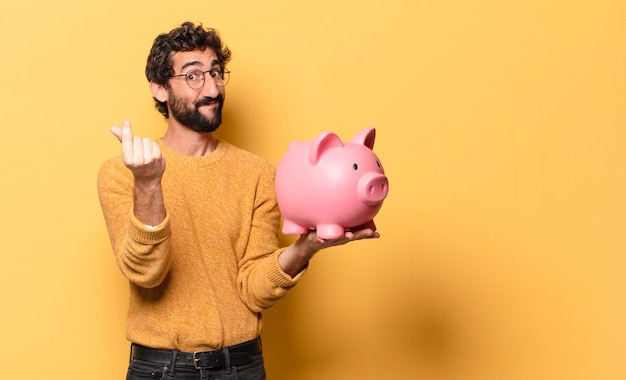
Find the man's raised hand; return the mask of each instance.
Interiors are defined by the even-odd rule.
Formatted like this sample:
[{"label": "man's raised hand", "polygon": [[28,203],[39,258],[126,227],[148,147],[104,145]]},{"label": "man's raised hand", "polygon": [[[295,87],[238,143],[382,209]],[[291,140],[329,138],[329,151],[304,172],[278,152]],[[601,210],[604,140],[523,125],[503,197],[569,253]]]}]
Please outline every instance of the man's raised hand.
[{"label": "man's raised hand", "polygon": [[133,174],[136,180],[144,180],[148,182],[155,181],[160,181],[165,169],[165,161],[163,156],[157,143],[147,138],[142,138],[137,136],[133,136],[129,120],[125,121],[121,127],[117,126],[112,126],[110,130],[118,139],[121,143],[124,163]]}]

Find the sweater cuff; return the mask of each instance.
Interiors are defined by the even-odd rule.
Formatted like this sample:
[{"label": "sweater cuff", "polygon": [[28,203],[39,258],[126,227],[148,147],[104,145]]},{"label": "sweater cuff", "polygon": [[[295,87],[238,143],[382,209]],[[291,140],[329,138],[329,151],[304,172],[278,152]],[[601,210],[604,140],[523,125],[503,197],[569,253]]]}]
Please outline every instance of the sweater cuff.
[{"label": "sweater cuff", "polygon": [[287,288],[292,287],[297,284],[300,279],[305,273],[308,267],[308,265],[302,270],[294,277],[292,277],[281,269],[278,258],[284,252],[286,248],[281,248],[272,255],[270,260],[268,260],[268,266],[267,270],[268,276],[270,280],[276,287]]},{"label": "sweater cuff", "polygon": [[142,244],[146,244],[148,245],[158,243],[166,239],[170,234],[170,223],[169,214],[166,213],[164,220],[157,226],[151,227],[147,226],[137,219],[132,210],[130,213],[130,223],[128,235],[132,240]]}]

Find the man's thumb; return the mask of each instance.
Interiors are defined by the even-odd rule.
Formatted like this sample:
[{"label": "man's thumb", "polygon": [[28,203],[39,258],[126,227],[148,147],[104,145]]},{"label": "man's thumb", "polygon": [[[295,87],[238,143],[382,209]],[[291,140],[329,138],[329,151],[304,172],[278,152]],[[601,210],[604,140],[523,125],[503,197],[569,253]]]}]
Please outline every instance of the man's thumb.
[{"label": "man's thumb", "polygon": [[112,126],[111,125],[110,130],[114,136],[115,135],[120,142],[122,141],[122,128],[117,126]]}]

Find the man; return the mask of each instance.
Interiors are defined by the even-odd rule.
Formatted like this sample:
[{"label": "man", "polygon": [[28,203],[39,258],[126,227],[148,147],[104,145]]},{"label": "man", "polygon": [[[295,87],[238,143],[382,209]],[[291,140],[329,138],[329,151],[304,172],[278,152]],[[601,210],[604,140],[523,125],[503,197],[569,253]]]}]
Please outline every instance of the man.
[{"label": "man", "polygon": [[379,237],[378,233],[368,229],[344,233],[344,237],[332,240],[319,240],[314,231],[304,234],[289,247],[279,248],[277,236],[280,216],[274,193],[274,168],[262,159],[214,137],[213,132],[221,125],[221,114],[229,73],[225,67],[232,55],[215,30],[187,22],[155,39],[147,61],[146,74],[157,108],[167,120],[167,130],[159,141],[133,136],[129,122],[111,128],[112,133],[122,142],[122,156],[107,161],[101,168],[98,178],[98,193],[118,266],[131,285],[126,337],[133,343],[127,379],[163,378],[182,379],[265,379],[265,373],[260,342],[261,312],[279,299],[299,281],[313,255],[324,248],[362,239]]}]

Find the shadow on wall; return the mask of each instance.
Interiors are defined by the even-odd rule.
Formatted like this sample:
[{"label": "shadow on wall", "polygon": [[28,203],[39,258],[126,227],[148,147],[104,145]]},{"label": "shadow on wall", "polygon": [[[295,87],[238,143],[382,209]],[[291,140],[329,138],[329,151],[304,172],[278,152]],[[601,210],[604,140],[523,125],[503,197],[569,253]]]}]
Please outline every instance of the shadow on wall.
[{"label": "shadow on wall", "polygon": [[[466,356],[468,342],[467,329],[463,319],[468,303],[464,302],[462,293],[455,292],[433,276],[426,273],[427,269],[409,265],[395,269],[389,257],[376,259],[369,257],[368,269],[359,268],[346,276],[331,273],[343,268],[344,254],[329,253],[326,258],[316,256],[314,266],[300,284],[283,299],[264,314],[264,349],[270,378],[282,379],[295,378],[302,379],[315,378],[336,379],[356,378],[363,379],[378,379],[383,372],[386,378],[403,379],[414,379],[417,374],[426,379],[447,379],[462,375],[468,364]],[[355,259],[347,257],[346,262]],[[374,284],[372,278],[378,279]]]},{"label": "shadow on wall", "polygon": [[[237,94],[237,99],[227,97],[223,111],[222,117],[223,121],[222,124],[216,132],[215,136],[238,147],[251,152],[271,162],[274,158],[273,156],[276,149],[274,141],[280,136],[273,136],[271,131],[267,130],[268,120],[256,120],[260,115],[256,114],[251,105],[246,103],[254,101],[243,94]],[[282,153],[283,147],[280,147]]]}]

